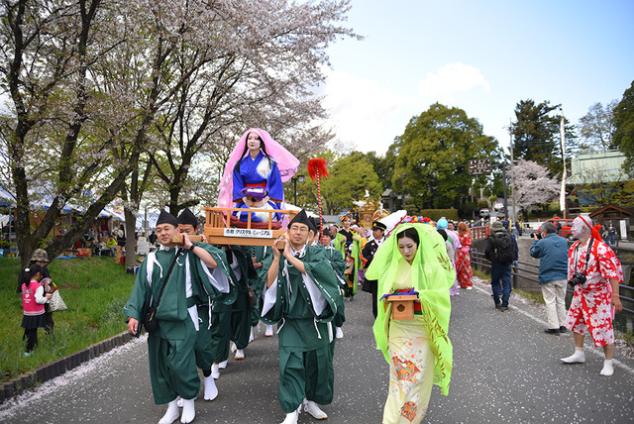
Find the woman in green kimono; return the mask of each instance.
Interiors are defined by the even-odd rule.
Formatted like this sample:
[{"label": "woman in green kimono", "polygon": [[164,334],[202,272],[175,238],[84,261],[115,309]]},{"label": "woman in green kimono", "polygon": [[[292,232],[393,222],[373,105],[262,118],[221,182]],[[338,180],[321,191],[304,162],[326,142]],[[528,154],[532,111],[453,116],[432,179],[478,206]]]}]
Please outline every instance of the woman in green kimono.
[{"label": "woman in green kimono", "polygon": [[[433,383],[438,386],[445,397],[448,393],[452,367],[452,346],[447,334],[451,309],[449,290],[453,283],[455,274],[447,255],[444,241],[432,226],[421,224],[403,224],[398,226],[375,256],[366,274],[366,278],[378,280],[379,307],[373,330],[377,345],[390,365],[390,380],[388,394],[384,409],[383,424],[416,424],[422,421],[426,413]],[[414,318],[410,320],[399,320],[391,319],[392,306],[384,298],[395,293],[417,294],[417,299],[414,303]]]}]

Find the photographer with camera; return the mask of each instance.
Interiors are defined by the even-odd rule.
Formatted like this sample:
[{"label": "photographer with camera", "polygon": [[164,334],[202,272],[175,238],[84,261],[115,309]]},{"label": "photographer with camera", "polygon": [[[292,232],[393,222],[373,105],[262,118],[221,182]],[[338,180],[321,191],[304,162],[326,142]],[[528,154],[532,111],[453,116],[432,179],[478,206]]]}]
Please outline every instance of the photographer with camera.
[{"label": "photographer with camera", "polygon": [[614,336],[613,323],[614,313],[622,311],[622,307],[619,295],[619,284],[623,282],[623,273],[620,262],[610,247],[602,241],[599,231],[599,226],[593,226],[590,217],[580,215],[573,221],[572,234],[577,240],[571,247],[568,254],[568,277],[569,283],[574,289],[573,298],[568,313],[566,327],[574,333],[575,351],[573,355],[560,360],[567,364],[585,363],[584,344],[585,333],[589,333],[596,347],[603,347],[605,358],[603,367],[600,374],[604,376],[611,376],[614,372],[612,360],[614,353]]},{"label": "photographer with camera", "polygon": [[532,233],[533,239],[530,249],[530,256],[540,259],[539,272],[539,280],[544,301],[546,306],[549,328],[545,329],[546,334],[559,334],[567,331],[564,325],[566,317],[565,299],[567,278],[568,260],[568,244],[566,239],[557,235],[555,224],[546,221],[540,228],[540,233]]}]

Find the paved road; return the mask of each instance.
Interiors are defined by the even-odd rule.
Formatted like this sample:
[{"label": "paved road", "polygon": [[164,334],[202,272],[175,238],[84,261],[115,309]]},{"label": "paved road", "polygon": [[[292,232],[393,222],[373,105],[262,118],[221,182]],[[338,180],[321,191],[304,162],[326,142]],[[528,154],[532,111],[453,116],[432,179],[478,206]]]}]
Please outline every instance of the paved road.
[{"label": "paved road", "polygon": [[[618,366],[612,379],[598,376],[603,361],[599,355],[588,353],[586,365],[562,366],[558,359],[571,353],[570,336],[551,336],[543,333],[543,311],[538,307],[516,301],[517,307],[507,312],[496,312],[487,293],[480,288],[460,294],[454,301],[451,332],[455,353],[454,373],[449,397],[444,398],[434,390],[426,423],[634,423],[634,374],[631,361]],[[36,391],[0,407],[0,423],[156,423],[164,411],[152,403],[149,389],[145,343],[138,341],[129,344],[42,386]],[[367,294],[362,293],[351,303],[346,303],[348,319],[345,328],[345,338],[337,343],[335,362],[336,374],[335,401],[323,409],[331,416],[327,422],[333,424],[379,423],[387,385],[387,367],[379,353],[372,348],[371,323]],[[277,378],[276,339],[258,338],[247,350],[247,360],[231,363],[218,382],[221,395],[213,402],[197,401],[197,423],[256,424],[280,423],[283,414],[277,403]],[[318,422],[303,414],[299,423]]]}]

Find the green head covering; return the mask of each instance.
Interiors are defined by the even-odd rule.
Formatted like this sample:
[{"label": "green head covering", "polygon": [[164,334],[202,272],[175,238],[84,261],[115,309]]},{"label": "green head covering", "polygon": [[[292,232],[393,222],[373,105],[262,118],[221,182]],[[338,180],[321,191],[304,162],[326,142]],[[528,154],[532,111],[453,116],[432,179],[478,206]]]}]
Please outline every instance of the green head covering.
[{"label": "green head covering", "polygon": [[[455,272],[448,256],[445,241],[433,226],[422,224],[400,224],[377,251],[372,262],[365,275],[368,280],[378,280],[378,300],[385,294],[394,292],[395,283],[399,278],[399,271],[405,261],[398,248],[397,235],[408,228],[413,228],[417,231],[420,240],[411,270],[412,285],[417,292],[422,306],[422,320],[429,338],[429,342],[434,356],[434,384],[438,385],[443,395],[448,395],[452,366],[452,346],[448,336],[448,328],[451,311],[449,292],[455,278]],[[388,346],[388,332],[391,310],[378,304],[378,314],[373,327],[376,344],[383,353],[387,362],[390,362]]]}]

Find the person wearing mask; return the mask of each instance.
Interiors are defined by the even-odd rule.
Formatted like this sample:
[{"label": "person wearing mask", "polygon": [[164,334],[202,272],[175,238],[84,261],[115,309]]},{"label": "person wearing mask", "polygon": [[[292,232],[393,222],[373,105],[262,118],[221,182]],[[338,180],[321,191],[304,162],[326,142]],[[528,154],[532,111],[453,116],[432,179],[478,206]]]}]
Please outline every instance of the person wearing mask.
[{"label": "person wearing mask", "polygon": [[539,271],[539,281],[547,312],[548,328],[544,331],[548,334],[559,334],[567,331],[564,325],[566,317],[565,298],[567,284],[568,258],[568,244],[566,239],[557,235],[555,225],[548,221],[541,226],[541,239],[534,233],[529,255],[540,260]]},{"label": "person wearing mask", "polygon": [[575,351],[572,355],[561,359],[564,364],[579,364],[585,362],[584,345],[585,334],[589,334],[596,347],[602,347],[604,352],[604,363],[599,375],[612,376],[614,372],[613,361],[615,339],[613,325],[614,313],[623,309],[619,295],[619,284],[623,283],[624,276],[620,262],[614,252],[601,238],[598,226],[594,226],[590,217],[581,215],[573,220],[572,235],[578,240],[573,243],[568,252],[568,281],[574,288],[573,295],[566,322],[566,328],[573,332]]}]

